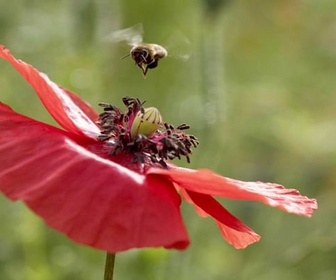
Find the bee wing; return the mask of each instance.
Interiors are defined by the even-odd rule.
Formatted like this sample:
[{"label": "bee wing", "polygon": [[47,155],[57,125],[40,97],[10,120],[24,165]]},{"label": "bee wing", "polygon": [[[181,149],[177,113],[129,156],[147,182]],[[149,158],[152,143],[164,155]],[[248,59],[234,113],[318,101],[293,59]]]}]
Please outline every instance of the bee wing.
[{"label": "bee wing", "polygon": [[143,29],[143,25],[140,23],[135,25],[128,28],[123,29],[115,31],[106,36],[105,39],[106,41],[115,42],[125,42],[130,45],[133,46],[140,44],[142,42],[144,30]]},{"label": "bee wing", "polygon": [[192,45],[189,39],[179,30],[175,30],[168,38],[166,41],[165,48],[166,48],[168,52],[168,56],[179,59],[183,61],[186,61],[191,57],[192,53]]}]

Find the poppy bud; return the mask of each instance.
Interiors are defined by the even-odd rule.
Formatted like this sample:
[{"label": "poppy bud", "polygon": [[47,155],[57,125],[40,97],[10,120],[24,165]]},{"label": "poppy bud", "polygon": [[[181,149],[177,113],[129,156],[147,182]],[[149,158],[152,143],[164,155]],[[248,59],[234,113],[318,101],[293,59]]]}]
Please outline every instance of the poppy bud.
[{"label": "poppy bud", "polygon": [[131,129],[131,136],[133,139],[136,135],[141,134],[146,136],[150,136],[152,133],[158,129],[162,122],[162,118],[160,113],[158,109],[154,107],[150,107],[148,108],[144,108],[137,113],[133,121]]}]

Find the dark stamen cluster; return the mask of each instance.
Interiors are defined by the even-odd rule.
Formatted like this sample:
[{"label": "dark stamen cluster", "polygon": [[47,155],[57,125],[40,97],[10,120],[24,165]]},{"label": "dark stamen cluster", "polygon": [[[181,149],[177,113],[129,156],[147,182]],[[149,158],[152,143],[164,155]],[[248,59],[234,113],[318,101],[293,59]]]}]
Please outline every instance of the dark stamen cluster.
[{"label": "dark stamen cluster", "polygon": [[99,119],[97,123],[101,129],[99,140],[106,142],[107,145],[111,147],[110,152],[111,155],[126,153],[133,154],[133,162],[158,164],[162,167],[167,168],[166,160],[171,160],[175,158],[180,159],[183,155],[190,162],[189,156],[192,152],[192,147],[196,147],[199,143],[196,137],[183,132],[189,128],[188,124],[182,124],[175,128],[174,126],[164,122],[159,129],[155,131],[150,135],[137,134],[134,138],[131,137],[130,129],[137,113],[145,111],[140,100],[135,98],[126,97],[122,99],[128,109],[126,113],[123,113],[117,108],[111,104],[103,103],[98,104],[104,108],[104,112],[100,114]]},{"label": "dark stamen cluster", "polygon": [[[143,110],[142,104],[140,100],[136,98],[125,97],[122,99],[128,110],[126,113],[122,113],[120,109],[110,104],[106,103],[98,103],[99,106],[103,107],[104,112],[100,114],[97,123],[100,127],[102,129],[98,139],[102,141],[112,140],[116,141],[119,137],[126,138],[131,135],[127,135],[127,125],[134,114],[136,112]],[[124,140],[128,141],[131,139],[126,139]]]},{"label": "dark stamen cluster", "polygon": [[186,157],[188,163],[190,163],[190,159],[188,155],[192,153],[192,147],[196,148],[199,143],[197,139],[194,135],[190,135],[183,132],[182,131],[190,128],[188,125],[184,124],[179,125],[176,129],[172,124],[163,123],[166,130],[166,137],[164,137],[160,140],[163,145],[162,151],[159,151],[159,156],[165,159],[174,159],[176,156],[179,160],[182,155]]}]

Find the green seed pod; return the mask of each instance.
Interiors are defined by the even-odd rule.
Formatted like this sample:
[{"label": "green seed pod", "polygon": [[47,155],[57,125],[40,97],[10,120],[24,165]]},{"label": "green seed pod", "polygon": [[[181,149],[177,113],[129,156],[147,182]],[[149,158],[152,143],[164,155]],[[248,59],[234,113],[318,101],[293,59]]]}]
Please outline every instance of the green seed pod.
[{"label": "green seed pod", "polygon": [[160,113],[158,109],[154,107],[148,107],[150,108],[145,108],[137,113],[135,118],[134,118],[131,129],[131,136],[133,139],[136,135],[141,134],[147,136],[149,136],[155,131],[159,128],[162,122],[162,118]]}]

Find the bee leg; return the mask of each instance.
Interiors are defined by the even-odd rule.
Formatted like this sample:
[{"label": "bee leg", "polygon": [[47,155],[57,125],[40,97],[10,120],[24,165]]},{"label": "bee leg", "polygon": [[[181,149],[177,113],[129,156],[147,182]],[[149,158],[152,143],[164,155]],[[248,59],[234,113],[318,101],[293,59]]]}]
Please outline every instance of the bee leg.
[{"label": "bee leg", "polygon": [[143,75],[145,79],[146,77],[146,76],[148,69],[148,65],[145,65],[144,63],[142,70],[143,70]]},{"label": "bee leg", "polygon": [[135,64],[141,69],[145,76],[145,72],[147,72],[147,68],[145,63],[141,62],[136,62]]}]

